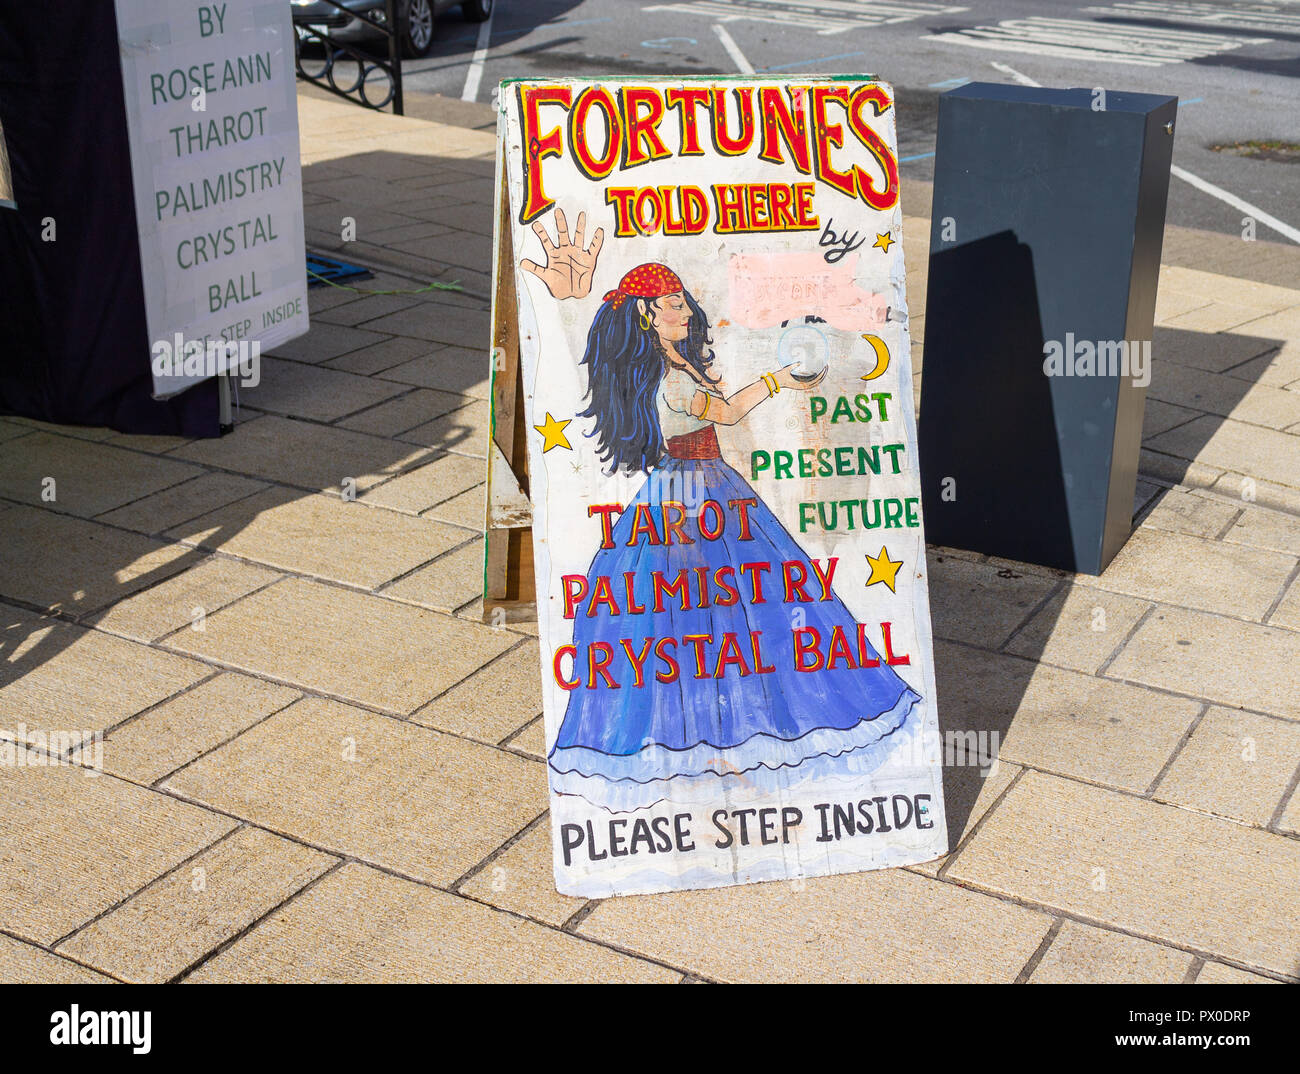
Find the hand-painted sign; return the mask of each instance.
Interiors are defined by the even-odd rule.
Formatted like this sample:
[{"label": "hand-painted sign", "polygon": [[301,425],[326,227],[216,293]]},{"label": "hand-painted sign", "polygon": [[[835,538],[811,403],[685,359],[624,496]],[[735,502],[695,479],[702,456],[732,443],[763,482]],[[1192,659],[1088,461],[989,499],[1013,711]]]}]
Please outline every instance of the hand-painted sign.
[{"label": "hand-painted sign", "polygon": [[500,94],[507,233],[498,235],[498,273],[515,274],[516,316],[526,425],[555,867],[559,891],[591,897],[811,876],[920,862],[946,851],[898,195],[892,90],[870,79],[505,83]]},{"label": "hand-painted sign", "polygon": [[308,321],[293,35],[288,5],[281,0],[231,0],[178,6],[171,0],[116,0],[117,15],[155,395],[166,397],[249,359],[249,347],[271,348],[306,332]]}]

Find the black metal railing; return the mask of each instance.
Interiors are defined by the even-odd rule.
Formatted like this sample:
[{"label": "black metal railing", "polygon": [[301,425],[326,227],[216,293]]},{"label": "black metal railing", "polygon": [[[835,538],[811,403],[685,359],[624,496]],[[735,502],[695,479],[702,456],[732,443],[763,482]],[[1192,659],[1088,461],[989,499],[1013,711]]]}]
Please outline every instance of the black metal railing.
[{"label": "black metal railing", "polygon": [[[324,16],[312,23],[294,21],[297,77],[371,109],[382,110],[391,105],[394,114],[403,115],[401,57],[397,21],[397,0],[385,0],[383,22],[364,12],[351,10],[337,0],[318,0],[339,10],[339,15]],[[360,20],[385,37],[387,42],[387,59],[331,35],[330,30],[346,25],[350,19]],[[303,45],[308,42],[319,43],[324,51],[317,70],[315,58],[303,57]],[[376,86],[384,90],[381,97]]]}]

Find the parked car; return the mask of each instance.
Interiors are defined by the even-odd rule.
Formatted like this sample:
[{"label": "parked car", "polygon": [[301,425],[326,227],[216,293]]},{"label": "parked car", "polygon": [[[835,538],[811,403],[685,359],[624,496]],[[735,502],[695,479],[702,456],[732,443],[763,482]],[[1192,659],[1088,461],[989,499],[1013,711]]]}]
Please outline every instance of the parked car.
[{"label": "parked car", "polygon": [[[294,26],[309,26],[340,40],[352,41],[382,38],[382,34],[356,14],[362,14],[380,23],[386,20],[385,0],[338,0],[341,7],[323,0],[291,0]],[[402,55],[408,58],[419,58],[428,54],[434,42],[434,18],[448,9],[459,6],[465,18],[472,22],[484,22],[492,13],[494,0],[398,0],[395,4],[398,40]]]}]

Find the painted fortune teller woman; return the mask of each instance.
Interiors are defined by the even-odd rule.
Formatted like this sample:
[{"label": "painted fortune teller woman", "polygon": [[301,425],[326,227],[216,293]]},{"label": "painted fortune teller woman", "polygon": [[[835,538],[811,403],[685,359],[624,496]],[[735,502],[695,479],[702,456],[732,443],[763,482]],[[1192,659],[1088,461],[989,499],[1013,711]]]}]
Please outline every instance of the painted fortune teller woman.
[{"label": "painted fortune teller woman", "polygon": [[[647,480],[618,517],[586,573],[589,589],[603,576],[622,586],[627,572],[647,588],[653,571],[670,580],[684,570],[688,577],[730,578],[736,598],[732,603],[666,600],[663,611],[614,614],[604,602],[574,615],[574,649],[580,655],[599,642],[621,656],[623,638],[644,654],[640,688],[633,685],[631,669],[614,690],[592,675],[593,688],[573,688],[549,760],[553,788],[615,812],[631,811],[665,799],[682,802],[722,795],[720,780],[743,779],[748,786],[790,786],[809,777],[858,779],[883,763],[920,696],[868,647],[869,659],[804,674],[796,669],[793,625],[813,627],[827,640],[837,624],[849,638],[859,637],[854,617],[837,596],[791,606],[782,601],[780,573],[767,576],[763,600],[734,572],[746,563],[809,562],[807,555],[742,477],[721,458],[715,426],[736,424],[784,390],[807,391],[825,376],[801,381],[787,365],[726,396],[712,370],[709,318],[675,273],[663,264],[647,263],[630,270],[603,298],[589,330],[584,359],[589,405],[579,416],[593,420],[597,451],[610,473],[647,474]],[[545,267],[525,258],[519,267],[540,279],[557,300],[589,294],[603,235],[599,228],[584,250],[584,214],[570,239],[564,214],[556,208],[557,243],[539,221],[533,225],[548,259]],[[728,513],[721,537],[708,540],[688,511],[682,525],[691,542],[637,539],[635,521],[640,503],[658,520],[664,501],[726,504]],[[658,649],[643,651],[647,639],[677,638],[677,675]],[[728,633],[741,640],[745,658],[714,662],[718,646]],[[712,639],[703,675],[689,636]],[[764,673],[758,673],[748,645],[759,631]],[[802,610],[803,624],[793,622],[794,608]]]}]

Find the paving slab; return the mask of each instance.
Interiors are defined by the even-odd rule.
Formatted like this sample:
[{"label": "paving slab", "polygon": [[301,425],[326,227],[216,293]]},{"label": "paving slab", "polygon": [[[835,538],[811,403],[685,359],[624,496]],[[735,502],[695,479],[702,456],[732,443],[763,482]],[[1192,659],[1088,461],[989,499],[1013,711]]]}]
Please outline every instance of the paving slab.
[{"label": "paving slab", "polygon": [[1153,796],[1157,800],[1229,818],[1259,827],[1267,827],[1292,782],[1300,762],[1300,724],[1212,705],[1157,786]]},{"label": "paving slab", "polygon": [[516,635],[405,604],[292,577],[208,617],[205,632],[183,631],[168,643],[176,649],[217,660],[236,668],[401,715],[409,714],[468,675],[516,642]]},{"label": "paving slab", "polygon": [[468,397],[453,393],[420,388],[408,389],[401,396],[347,418],[339,423],[341,427],[375,435],[394,438],[407,431],[466,405],[471,401]]},{"label": "paving slab", "polygon": [[1284,429],[1300,420],[1300,395],[1279,388],[1170,363],[1155,363],[1149,391],[1154,398],[1185,407],[1230,417],[1238,421],[1279,429]]},{"label": "paving slab", "polygon": [[20,425],[7,420],[5,421],[0,421],[0,443],[23,436],[31,435],[34,431],[28,426]]},{"label": "paving slab", "polygon": [[1212,468],[1216,467],[1294,488],[1300,488],[1300,437],[1287,433],[1255,427],[1239,422],[1206,415],[1151,439],[1148,446]]},{"label": "paving slab", "polygon": [[402,364],[385,370],[378,376],[386,380],[412,385],[445,390],[481,399],[487,399],[490,394],[490,353],[485,347],[481,350],[470,350],[461,347],[445,346],[438,350],[412,359]]},{"label": "paving slab", "polygon": [[1256,504],[1263,508],[1300,517],[1300,488],[1288,486],[1238,473],[1225,473],[1207,486],[1211,491],[1230,499],[1238,500],[1245,504]]},{"label": "paving slab", "polygon": [[0,666],[0,739],[41,744],[52,734],[56,735],[61,749],[79,744],[88,734],[100,732],[185,689],[209,675],[211,670],[199,662],[83,627],[0,605],[4,662]]},{"label": "paving slab", "polygon": [[[998,757],[992,765],[952,764],[946,756],[943,777],[943,791],[950,847],[955,849],[974,829],[1023,769]],[[935,878],[951,859],[950,853],[908,869]]]},{"label": "paving slab", "polygon": [[1162,449],[1156,451],[1155,446],[1165,434],[1144,443],[1139,453],[1139,473],[1142,477],[1169,485],[1182,485],[1199,488],[1209,487],[1225,475],[1224,469],[1207,466],[1199,462],[1189,460]]},{"label": "paving slab", "polygon": [[1280,830],[1300,835],[1300,789],[1293,789],[1287,806],[1277,825]]},{"label": "paving slab", "polygon": [[199,468],[166,458],[160,458],[71,437],[41,432],[7,442],[0,467],[0,495],[36,507],[47,506],[56,511],[88,518],[199,475]]},{"label": "paving slab", "polygon": [[235,821],[103,774],[90,776],[81,767],[35,767],[7,764],[0,767],[0,813],[6,820],[0,827],[0,928],[38,944],[49,945],[116,904],[230,831]]},{"label": "paving slab", "polygon": [[999,758],[1137,792],[1147,790],[1201,710],[1200,703],[1009,656],[994,655],[938,642],[935,655],[941,728],[947,733],[996,732],[1000,739]]},{"label": "paving slab", "polygon": [[1195,983],[1200,984],[1277,984],[1281,982],[1216,962],[1206,962],[1200,972]]},{"label": "paving slab", "polygon": [[368,490],[360,498],[364,502],[411,514],[420,514],[486,481],[486,467],[483,460],[459,454],[446,453],[435,457],[430,462]]},{"label": "paving slab", "polygon": [[258,829],[244,827],[135,895],[58,946],[59,952],[101,969],[122,980],[143,983],[165,983],[240,932],[336,864],[336,858]]},{"label": "paving slab", "polygon": [[16,415],[7,415],[4,419],[6,423],[23,427],[31,431],[42,431],[88,441],[101,442],[118,435],[115,430],[104,427],[98,427],[67,425],[67,426]]},{"label": "paving slab", "polygon": [[155,641],[184,626],[202,630],[208,614],[283,576],[275,571],[220,556],[208,556],[193,566],[144,591],[120,601],[93,617],[96,629],[146,642]]},{"label": "paving slab", "polygon": [[157,535],[170,528],[269,487],[265,483],[233,474],[205,473],[193,479],[97,517],[97,521],[149,534]]},{"label": "paving slab", "polygon": [[540,717],[525,726],[521,731],[508,741],[507,745],[514,749],[540,760],[544,759],[546,747],[544,721]]},{"label": "paving slab", "polygon": [[556,890],[552,862],[552,838],[550,822],[548,818],[540,822],[515,843],[494,858],[458,890],[464,894],[497,907],[527,916],[558,928],[587,903],[585,899],[562,895]]},{"label": "paving slab", "polygon": [[1158,326],[1170,318],[1209,305],[1210,298],[1177,291],[1162,283],[1158,292],[1155,313],[1155,322]]},{"label": "paving slab", "polygon": [[[1278,345],[1275,339],[1251,332],[1253,321],[1231,333],[1190,330],[1180,323],[1178,316],[1158,319],[1152,340],[1152,365],[1172,363],[1214,373],[1223,373],[1268,352]],[[1209,312],[1207,303],[1196,307],[1198,312],[1192,316],[1204,316]]]},{"label": "paving slab", "polygon": [[[332,307],[312,316],[313,323],[319,321],[339,325],[365,327],[364,322],[422,303],[422,296],[411,294],[379,294],[361,295],[354,295],[354,301]],[[408,217],[408,223],[371,235],[374,239],[382,241],[381,234],[401,234],[412,228],[426,228],[435,226],[416,222],[410,222]],[[365,290],[376,291],[385,289],[374,280],[367,280],[363,286]],[[414,290],[409,284],[405,289]]]},{"label": "paving slab", "polygon": [[168,535],[266,565],[370,589],[387,582],[450,550],[465,539],[461,532],[435,522],[418,521],[391,510],[376,509],[366,501],[350,501],[324,494],[309,494],[275,486],[173,529]]},{"label": "paving slab", "polygon": [[1143,509],[1149,503],[1159,494],[1164,491],[1163,487],[1148,481],[1139,479],[1135,484],[1133,507],[1133,517],[1137,517]]},{"label": "paving slab", "polygon": [[436,884],[449,885],[541,814],[546,809],[546,778],[540,765],[499,750],[325,699],[305,697],[164,781],[163,787],[307,843]]},{"label": "paving slab", "polygon": [[0,545],[6,552],[0,559],[0,597],[75,616],[89,614],[197,563],[201,556],[194,551],[93,522],[24,506],[16,506],[0,514]]},{"label": "paving slab", "polygon": [[1070,913],[1154,940],[1190,947],[1227,960],[1283,974],[1295,974],[1300,946],[1300,841],[1043,773],[1027,772],[951,864],[948,875],[959,882]]},{"label": "paving slab", "polygon": [[451,612],[472,600],[483,592],[483,566],[484,552],[482,538],[476,538],[409,574],[383,589],[384,596],[445,612]]},{"label": "paving slab", "polygon": [[106,438],[101,442],[110,446],[125,448],[150,454],[157,455],[189,442],[193,438],[187,437],[146,434],[115,433],[111,436]]},{"label": "paving slab", "polygon": [[1279,626],[1300,632],[1300,578],[1291,583],[1278,606],[1268,618],[1268,624]]},{"label": "paving slab", "polygon": [[1300,720],[1300,693],[1295,690],[1295,668],[1300,666],[1300,635],[1293,631],[1231,620],[1205,613],[1160,607],[1146,619],[1107,671],[1108,677],[1149,685],[1214,701],[1233,707],[1243,707]]},{"label": "paving slab", "polygon": [[1291,555],[1300,556],[1300,516],[1261,507],[1247,506],[1233,525],[1223,537],[1225,542],[1287,553]]},{"label": "paving slab", "polygon": [[295,690],[233,672],[222,672],[114,729],[100,745],[103,770],[138,783],[151,784],[218,746],[302,696]]},{"label": "paving slab", "polygon": [[1049,594],[1057,583],[1053,580],[988,563],[980,563],[931,553],[928,557],[931,612],[935,636],[991,649],[1000,648],[1015,630]]},{"label": "paving slab", "polygon": [[350,478],[359,492],[405,469],[423,457],[426,452],[386,438],[374,437],[348,430],[268,415],[238,425],[233,433],[218,440],[197,441],[176,450],[177,455],[212,466],[307,489],[339,491],[343,481]]},{"label": "paving slab", "polygon": [[[456,232],[431,237],[410,239],[385,245],[389,249],[406,253],[420,261],[428,261],[449,266],[455,269],[462,268],[472,270],[491,263],[492,245],[489,236],[464,232]],[[386,329],[408,334],[418,334],[418,330],[408,326],[395,329]],[[479,187],[491,186],[487,183],[480,182]]]},{"label": "paving slab", "polygon": [[[1162,290],[1167,287],[1195,295],[1214,295],[1219,302],[1242,304],[1266,308],[1270,312],[1300,305],[1300,290],[1259,282],[1249,278],[1236,278],[1204,270],[1166,264],[1161,266],[1160,285]],[[1257,248],[1252,243],[1249,253],[1243,253],[1244,258],[1258,258]]]},{"label": "paving slab", "polygon": [[1093,674],[1115,653],[1144,613],[1154,605],[1148,602],[1082,585],[1075,585],[1056,594],[1006,646],[1005,651],[1035,660]]},{"label": "paving slab", "polygon": [[1075,983],[1102,984],[1177,984],[1182,982],[1192,962],[1193,955],[1121,933],[1107,931],[1067,919],[1028,980],[1032,984]]},{"label": "paving slab", "polygon": [[1175,427],[1203,414],[1203,410],[1196,410],[1164,402],[1154,398],[1147,398],[1145,402],[1142,435],[1143,440]]},{"label": "paving slab", "polygon": [[[1284,360],[1289,370],[1296,370],[1296,363],[1300,358],[1300,353],[1295,349],[1300,338],[1300,305],[1293,305],[1286,309],[1271,313],[1243,325],[1240,331],[1272,342],[1280,351],[1285,352]],[[1292,382],[1300,375],[1298,370],[1295,375],[1276,378],[1258,378],[1261,382],[1281,385]]]},{"label": "paving slab", "polygon": [[[1189,331],[1207,333],[1222,333],[1230,331],[1255,320],[1273,311],[1269,306],[1261,304],[1240,304],[1230,300],[1213,301],[1206,305],[1166,318],[1163,322],[1165,326]],[[1259,301],[1253,293],[1244,296]]]},{"label": "paving slab", "polygon": [[393,384],[336,369],[267,357],[263,359],[261,382],[255,387],[241,388],[241,404],[286,416],[324,422],[332,422],[402,393],[402,388]]},{"label": "paving slab", "polygon": [[385,333],[314,321],[312,327],[306,335],[278,346],[267,354],[272,357],[292,359],[299,362],[321,363],[339,356],[382,341],[388,337]]},{"label": "paving slab", "polygon": [[491,426],[491,418],[488,404],[484,402],[474,402],[399,435],[401,440],[433,449],[446,450],[485,459],[488,438]]},{"label": "paving slab", "polygon": [[1122,593],[1129,596],[1259,621],[1271,609],[1296,565],[1296,557],[1142,526],[1132,537],[1099,578],[1080,576],[1080,584]]},{"label": "paving slab", "polygon": [[465,899],[350,863],[326,877],[188,977],[190,981],[461,983],[530,982],[677,983],[682,974]]},{"label": "paving slab", "polygon": [[1300,381],[1300,333],[1294,333],[1288,342],[1268,353],[1229,370],[1228,375],[1255,383],[1295,391]]},{"label": "paving slab", "polygon": [[486,482],[428,509],[422,517],[433,519],[482,534],[484,529],[486,516]]},{"label": "paving slab", "polygon": [[529,641],[508,652],[411,716],[415,722],[492,744],[498,743],[520,729],[542,712],[541,679],[541,662],[538,643]]},{"label": "paving slab", "polygon": [[1169,488],[1163,492],[1142,522],[1142,527],[1165,530],[1211,540],[1216,538],[1232,524],[1241,511],[1240,505],[1201,493]]},{"label": "paving slab", "polygon": [[0,983],[29,985],[34,984],[93,984],[114,983],[111,978],[33,945],[0,934]]},{"label": "paving slab", "polygon": [[392,337],[381,342],[367,346],[322,363],[325,368],[338,369],[368,377],[427,353],[434,346],[422,340],[416,340],[403,337]]},{"label": "paving slab", "polygon": [[[485,354],[490,336],[490,315],[486,307],[472,308],[441,303],[434,297],[430,300],[366,323],[370,330],[472,349],[481,354]],[[439,245],[466,241],[464,236],[448,236],[448,239],[432,240]],[[394,243],[394,249],[407,250],[413,245],[424,245],[427,240],[414,240],[414,243]],[[463,262],[469,267],[479,267],[470,262]]]},{"label": "paving slab", "polygon": [[838,982],[902,983],[1014,981],[1051,926],[1047,915],[903,870],[885,870],[792,882],[779,882],[660,895],[613,898],[599,904],[577,931],[717,980],[753,982]]}]

